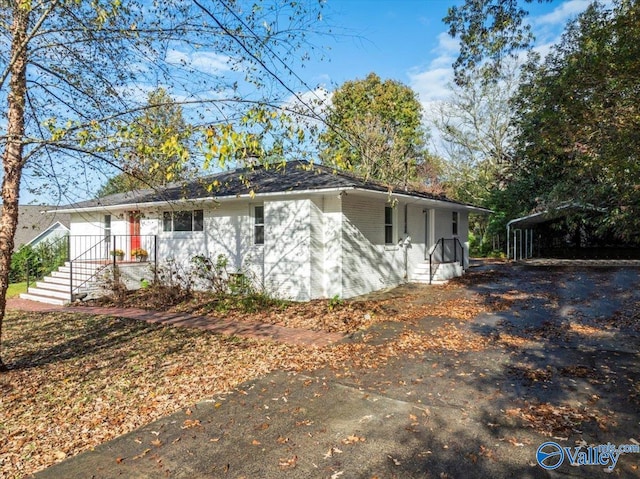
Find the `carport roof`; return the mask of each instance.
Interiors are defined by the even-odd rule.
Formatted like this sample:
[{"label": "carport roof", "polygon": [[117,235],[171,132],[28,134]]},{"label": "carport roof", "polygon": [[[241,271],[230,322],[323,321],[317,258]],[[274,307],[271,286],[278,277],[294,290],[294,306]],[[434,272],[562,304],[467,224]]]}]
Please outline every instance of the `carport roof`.
[{"label": "carport roof", "polygon": [[530,227],[539,224],[555,220],[556,219],[567,216],[571,213],[577,211],[583,211],[604,212],[607,210],[585,203],[572,202],[570,203],[564,203],[554,208],[551,208],[512,220],[507,223],[507,228],[517,229],[521,229]]}]

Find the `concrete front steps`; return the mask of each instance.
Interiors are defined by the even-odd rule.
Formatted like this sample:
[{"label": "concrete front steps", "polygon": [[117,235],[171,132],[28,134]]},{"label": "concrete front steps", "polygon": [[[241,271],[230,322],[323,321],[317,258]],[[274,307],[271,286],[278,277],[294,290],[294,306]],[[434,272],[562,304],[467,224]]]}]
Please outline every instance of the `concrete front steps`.
[{"label": "concrete front steps", "polygon": [[[34,286],[29,287],[27,293],[20,294],[20,298],[55,305],[65,305],[71,303],[71,267],[68,262],[49,275],[36,282]],[[80,286],[80,291],[74,291],[74,297],[85,296],[95,289],[97,280],[96,276],[96,272],[105,266],[101,264],[91,263],[74,263],[73,268],[73,282],[76,287]]]},{"label": "concrete front steps", "polygon": [[[434,266],[435,270],[435,273],[431,282],[433,284],[441,284],[454,277],[463,276],[464,270],[459,262],[452,262],[450,263],[442,263]],[[430,279],[429,262],[418,264],[410,278],[410,282],[423,283],[429,283]]]}]

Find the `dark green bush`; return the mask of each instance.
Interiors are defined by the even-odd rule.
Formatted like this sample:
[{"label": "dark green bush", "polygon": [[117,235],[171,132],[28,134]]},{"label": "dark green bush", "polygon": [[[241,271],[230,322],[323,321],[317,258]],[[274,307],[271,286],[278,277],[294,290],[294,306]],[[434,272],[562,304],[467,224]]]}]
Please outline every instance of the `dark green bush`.
[{"label": "dark green bush", "polygon": [[53,241],[40,243],[35,247],[28,245],[21,247],[18,251],[13,254],[10,273],[10,283],[19,282],[27,280],[27,276],[31,279],[40,278],[50,273],[59,267],[66,261],[68,254],[68,244],[65,237]]}]

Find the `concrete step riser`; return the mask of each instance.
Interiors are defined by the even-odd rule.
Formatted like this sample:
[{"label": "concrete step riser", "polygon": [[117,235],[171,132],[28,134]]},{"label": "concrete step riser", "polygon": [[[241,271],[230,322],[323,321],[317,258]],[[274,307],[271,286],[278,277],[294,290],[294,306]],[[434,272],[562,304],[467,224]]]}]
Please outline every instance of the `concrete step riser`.
[{"label": "concrete step riser", "polygon": [[[64,278],[58,277],[48,276],[42,279],[42,281],[46,283],[48,285],[56,284],[57,285],[65,285],[69,286],[70,282],[69,278]],[[75,283],[73,284],[77,284],[81,282],[77,280],[73,282]]]},{"label": "concrete step riser", "polygon": [[37,287],[33,288],[28,288],[28,294],[46,297],[56,298],[66,300],[68,300],[70,296],[70,290],[62,291]]},{"label": "concrete step riser", "polygon": [[[68,273],[52,272],[50,276],[43,278],[45,281],[49,278],[54,278],[57,280],[64,280],[68,283],[70,277]],[[88,280],[95,277],[94,275],[82,274],[74,274],[74,281],[83,281]]]},{"label": "concrete step riser", "polygon": [[66,284],[53,283],[44,281],[39,281],[35,283],[35,288],[49,290],[68,292],[70,291],[70,286],[68,283]]},{"label": "concrete step riser", "polygon": [[57,305],[64,305],[69,303],[68,299],[63,299],[44,296],[28,293],[20,293],[20,298],[39,302],[48,304]]},{"label": "concrete step riser", "polygon": [[[454,277],[462,276],[464,272],[461,265],[457,263],[443,263],[438,266],[433,276],[432,283],[437,282],[443,282]],[[411,281],[423,283],[429,283],[430,277],[429,269],[427,264],[426,270],[424,272],[421,264],[414,272],[411,277]]]},{"label": "concrete step riser", "polygon": [[[98,270],[98,268],[83,268],[73,267],[73,273],[74,277],[78,275],[86,275],[91,276],[95,274]],[[71,273],[71,268],[61,267],[56,272],[68,275]]]},{"label": "concrete step riser", "polygon": [[[428,262],[426,263],[421,263],[417,265],[416,264],[414,268],[416,271],[420,270],[428,272],[429,270],[429,264]],[[444,265],[458,265],[459,267],[460,263],[458,262],[451,262],[449,263],[438,263],[433,265],[434,268]]]}]

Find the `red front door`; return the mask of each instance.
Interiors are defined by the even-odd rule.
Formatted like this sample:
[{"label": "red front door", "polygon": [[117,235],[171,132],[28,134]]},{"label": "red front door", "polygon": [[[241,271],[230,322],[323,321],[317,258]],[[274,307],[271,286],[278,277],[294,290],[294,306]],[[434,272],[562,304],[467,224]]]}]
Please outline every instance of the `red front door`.
[{"label": "red front door", "polygon": [[140,248],[141,244],[140,231],[140,212],[129,212],[129,224],[130,246],[130,251]]}]

